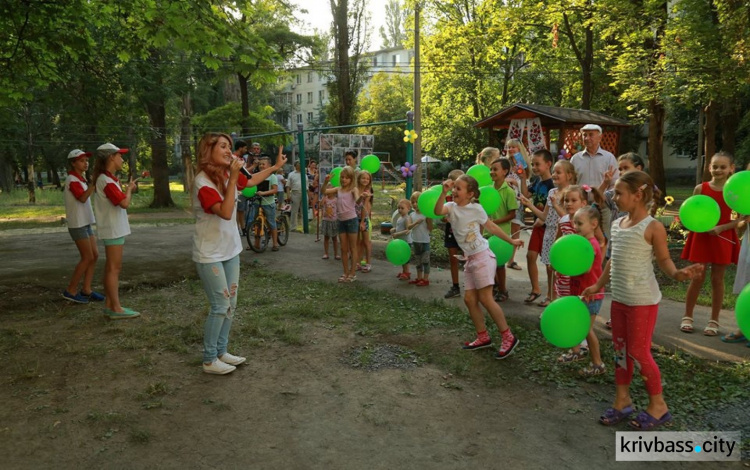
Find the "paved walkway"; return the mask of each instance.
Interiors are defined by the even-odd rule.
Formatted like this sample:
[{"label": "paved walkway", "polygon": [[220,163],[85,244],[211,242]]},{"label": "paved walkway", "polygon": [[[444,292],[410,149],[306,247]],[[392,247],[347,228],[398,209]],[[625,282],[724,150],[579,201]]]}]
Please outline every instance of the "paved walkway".
[{"label": "paved walkway", "polygon": [[[49,289],[51,283],[63,288],[70,271],[77,260],[77,255],[65,228],[55,229],[0,231],[0,255],[4,261],[0,265],[0,294],[19,282],[30,283],[37,282]],[[178,225],[133,225],[133,234],[126,239],[122,279],[122,285],[158,282],[162,285],[165,278],[178,277],[186,273],[195,274],[190,257],[193,225]],[[678,330],[684,307],[682,303],[663,299],[660,305],[659,315],[653,340],[655,344],[671,349],[681,349],[698,356],[714,360],[729,361],[750,360],[750,349],[743,344],[725,344],[718,337],[705,337],[702,332],[711,311],[706,307],[696,307],[696,333],[686,334]],[[305,278],[330,281],[333,289],[339,288],[336,281],[342,272],[341,261],[322,260],[323,247],[314,234],[292,233],[288,244],[277,252],[267,251],[261,254],[245,251],[241,256],[243,264],[243,275],[250,270],[255,262]],[[367,287],[428,300],[441,299],[451,284],[449,270],[432,268],[430,287],[417,287],[397,280],[395,276],[401,270],[384,259],[385,242],[375,241],[372,273],[358,275],[358,283]],[[501,305],[508,316],[536,322],[542,311],[541,307],[525,305],[522,301],[529,289],[525,263],[525,248],[516,259],[524,271],[508,270],[508,286],[512,298]],[[597,322],[597,332],[601,338],[610,338],[610,332],[604,328],[604,322],[609,316],[609,304],[606,300]],[[722,333],[737,328],[734,311],[721,311]],[[444,300],[464,309],[462,298]]]}]

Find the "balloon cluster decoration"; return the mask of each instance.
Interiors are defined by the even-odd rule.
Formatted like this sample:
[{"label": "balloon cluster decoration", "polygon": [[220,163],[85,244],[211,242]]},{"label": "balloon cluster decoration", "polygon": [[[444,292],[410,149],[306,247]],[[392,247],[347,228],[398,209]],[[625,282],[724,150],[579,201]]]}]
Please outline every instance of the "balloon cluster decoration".
[{"label": "balloon cluster decoration", "polygon": [[404,178],[410,177],[413,176],[414,172],[416,171],[417,165],[415,164],[411,164],[407,163],[407,164],[401,167],[400,170]]},{"label": "balloon cluster decoration", "polygon": [[572,155],[567,149],[563,148],[560,152],[557,158],[559,160],[570,160],[572,157]]},{"label": "balloon cluster decoration", "polygon": [[404,132],[404,136],[403,141],[405,142],[414,143],[418,137],[418,134],[413,130],[405,130]]}]

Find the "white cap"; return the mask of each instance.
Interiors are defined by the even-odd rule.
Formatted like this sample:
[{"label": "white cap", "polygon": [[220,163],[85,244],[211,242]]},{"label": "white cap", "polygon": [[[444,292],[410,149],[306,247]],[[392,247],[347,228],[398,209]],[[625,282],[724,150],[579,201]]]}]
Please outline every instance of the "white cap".
[{"label": "white cap", "polygon": [[579,130],[584,131],[597,131],[601,133],[602,132],[602,128],[598,125],[594,124],[587,124],[584,126]]},{"label": "white cap", "polygon": [[130,150],[126,148],[120,148],[110,143],[101,144],[97,149],[98,152],[104,154],[121,153],[126,153]]},{"label": "white cap", "polygon": [[82,150],[78,149],[74,149],[68,154],[67,159],[69,160],[73,160],[78,158],[82,156],[86,156],[87,157],[91,156],[91,152],[83,152]]}]

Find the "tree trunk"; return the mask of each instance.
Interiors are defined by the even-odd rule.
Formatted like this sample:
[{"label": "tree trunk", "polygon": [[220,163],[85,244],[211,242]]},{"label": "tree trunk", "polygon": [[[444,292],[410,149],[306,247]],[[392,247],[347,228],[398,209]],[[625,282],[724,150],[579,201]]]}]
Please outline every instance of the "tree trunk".
[{"label": "tree trunk", "polygon": [[649,171],[655,183],[661,190],[663,195],[667,194],[663,157],[663,149],[665,114],[664,106],[656,99],[649,100],[649,120],[648,147]]},{"label": "tree trunk", "polygon": [[716,152],[716,131],[718,116],[716,101],[711,100],[705,109],[704,145],[704,154],[705,156],[703,164],[703,181],[708,181],[711,179],[710,170],[710,160]]},{"label": "tree trunk", "polygon": [[151,145],[152,155],[152,175],[154,183],[154,198],[150,206],[152,208],[174,207],[174,203],[171,197],[169,186],[169,169],[167,157],[166,108],[163,97],[160,97],[158,101],[151,101],[146,105],[152,129]]},{"label": "tree trunk", "polygon": [[[593,32],[591,27],[589,24],[585,29],[585,50],[582,64],[582,109],[588,110],[591,109],[592,93],[592,75],[594,59],[593,42]],[[588,17],[589,21],[591,16],[589,12]]]},{"label": "tree trunk", "polygon": [[30,111],[28,107],[24,107],[24,114],[27,132],[27,152],[28,184],[27,186],[30,205],[36,203],[35,192],[35,186],[36,184],[35,177],[33,143],[33,137]]},{"label": "tree trunk", "polygon": [[734,155],[736,148],[736,132],[740,122],[740,111],[739,100],[727,100],[722,104],[721,119],[722,141],[722,150],[730,153]]},{"label": "tree trunk", "polygon": [[336,86],[338,105],[335,125],[346,125],[351,124],[351,114],[353,110],[353,103],[351,97],[350,65],[349,48],[348,0],[339,0],[337,4],[331,0],[331,7],[334,18],[335,48],[335,59],[337,75],[336,80],[337,84]]},{"label": "tree trunk", "polygon": [[[187,93],[183,96],[182,105],[181,131],[180,138],[181,156],[183,168],[183,179],[184,191],[189,194],[192,187],[194,176],[190,138],[191,136],[191,100],[190,93]],[[244,130],[243,128],[243,134],[246,135]]]},{"label": "tree trunk", "polygon": [[[128,146],[130,150],[128,154],[128,161],[129,175],[128,180],[138,178],[139,176],[137,172],[137,160],[138,154],[135,136],[134,131],[132,126],[129,126],[127,133],[127,138]],[[137,183],[132,193],[137,195],[139,188]]]},{"label": "tree trunk", "polygon": [[247,136],[250,134],[249,121],[249,106],[248,83],[248,78],[241,73],[237,73],[238,81],[240,89],[241,101],[241,136]]}]

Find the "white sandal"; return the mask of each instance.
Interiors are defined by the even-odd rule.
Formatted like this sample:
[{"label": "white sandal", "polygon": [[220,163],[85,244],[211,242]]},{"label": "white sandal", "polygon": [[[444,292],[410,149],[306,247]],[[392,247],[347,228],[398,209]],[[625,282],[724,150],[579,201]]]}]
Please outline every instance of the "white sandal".
[{"label": "white sandal", "polygon": [[707,336],[717,336],[719,333],[719,328],[721,327],[718,321],[712,320],[710,320],[707,325],[704,329],[704,335]]},{"label": "white sandal", "polygon": [[692,333],[693,331],[693,323],[694,321],[692,317],[688,317],[686,316],[681,318],[680,331],[684,332],[685,333]]}]

